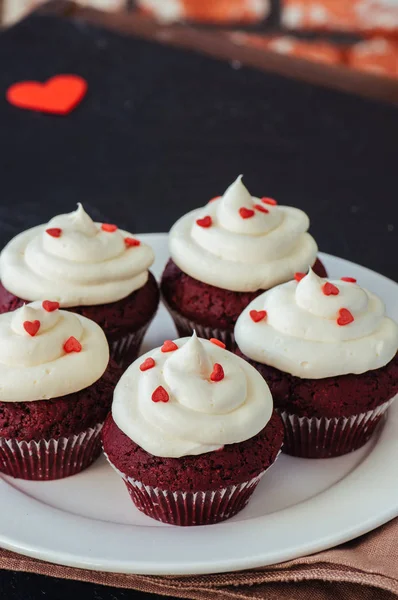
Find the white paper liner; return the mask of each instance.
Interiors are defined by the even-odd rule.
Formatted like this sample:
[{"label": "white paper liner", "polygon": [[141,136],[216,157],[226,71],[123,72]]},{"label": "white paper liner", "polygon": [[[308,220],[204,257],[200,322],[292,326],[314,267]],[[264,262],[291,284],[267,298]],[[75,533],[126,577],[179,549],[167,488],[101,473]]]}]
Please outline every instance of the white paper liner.
[{"label": "white paper liner", "polygon": [[135,332],[127,334],[115,340],[109,342],[110,350],[110,357],[122,368],[126,368],[138,357],[141,345],[146,332],[151,322],[150,320],[148,323]]},{"label": "white paper liner", "polygon": [[150,517],[165,523],[180,526],[191,526],[215,524],[230,518],[242,510],[247,504],[262,477],[275,463],[281,453],[281,449],[272,464],[260,474],[253,478],[240,484],[230,485],[217,490],[192,492],[186,491],[170,491],[146,485],[124,474],[112,463],[104,449],[104,454],[110,465],[123,480],[136,507]]},{"label": "white paper liner", "polygon": [[196,331],[198,337],[206,339],[214,338],[220,340],[225,344],[227,349],[233,351],[236,346],[235,339],[233,331],[229,331],[224,329],[211,327],[212,326],[205,326],[183,316],[171,308],[163,298],[163,302],[174,321],[179,335],[180,337],[184,337],[192,335],[193,331]]},{"label": "white paper liner", "polygon": [[50,480],[62,478],[75,474],[86,468],[99,456],[101,449],[100,434],[103,426],[102,422],[78,434],[56,439],[42,439],[38,441],[19,441],[15,439],[0,438],[0,472],[19,478],[30,480]]},{"label": "white paper liner", "polygon": [[285,429],[285,435],[283,451],[288,454],[295,456],[309,458],[325,458],[342,455],[353,451],[361,447],[368,441],[395,398],[395,397],[372,410],[348,417],[321,418],[315,417],[302,417],[283,411],[277,410],[283,421]]}]

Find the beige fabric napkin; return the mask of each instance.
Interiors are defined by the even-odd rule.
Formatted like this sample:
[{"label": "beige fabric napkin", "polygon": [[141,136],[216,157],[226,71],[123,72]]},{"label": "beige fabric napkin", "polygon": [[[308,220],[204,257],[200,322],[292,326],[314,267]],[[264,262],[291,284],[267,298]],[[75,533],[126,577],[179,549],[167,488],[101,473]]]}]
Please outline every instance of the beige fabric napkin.
[{"label": "beige fabric napkin", "polygon": [[398,518],[386,525],[364,536],[330,550],[270,567],[233,573],[199,576],[175,576],[163,577],[120,574],[90,571],[61,566],[18,555],[4,550],[0,550],[0,568],[17,571],[22,571],[124,588],[128,588],[195,600],[244,600],[248,599],[281,600],[335,600],[339,598],[346,600],[394,600],[398,595]]}]

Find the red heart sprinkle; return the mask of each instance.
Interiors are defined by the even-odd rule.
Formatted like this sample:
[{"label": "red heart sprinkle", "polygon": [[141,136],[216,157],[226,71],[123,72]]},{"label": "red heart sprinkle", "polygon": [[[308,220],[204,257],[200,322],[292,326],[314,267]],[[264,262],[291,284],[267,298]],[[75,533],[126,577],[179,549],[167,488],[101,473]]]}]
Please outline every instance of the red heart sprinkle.
[{"label": "red heart sprinkle", "polygon": [[107,223],[102,223],[101,228],[103,231],[108,232],[114,232],[118,229],[116,225]]},{"label": "red heart sprinkle", "polygon": [[138,240],[134,238],[128,237],[127,236],[124,240],[126,247],[136,247],[141,245],[141,242]]},{"label": "red heart sprinkle", "polygon": [[87,83],[83,78],[76,75],[68,74],[54,76],[43,83],[35,81],[24,81],[16,83],[10,86],[6,93],[6,97],[9,103],[19,108],[53,114],[64,115],[72,111],[81,101],[85,95],[87,90]]},{"label": "red heart sprinkle", "polygon": [[40,328],[40,322],[39,320],[36,320],[32,321],[26,321],[22,324],[26,332],[32,337],[36,335]]},{"label": "red heart sprinkle", "polygon": [[209,228],[212,224],[212,219],[210,216],[206,216],[204,217],[196,220],[196,224],[201,227],[205,228]]},{"label": "red heart sprinkle", "polygon": [[156,403],[158,402],[162,402],[167,403],[169,400],[169,395],[167,391],[162,386],[158,386],[155,390],[152,395],[152,401]]},{"label": "red heart sprinkle", "polygon": [[60,228],[48,228],[50,229],[46,229],[46,233],[53,237],[58,238],[60,237],[62,233],[62,229]]},{"label": "red heart sprinkle", "polygon": [[297,272],[294,275],[294,279],[298,282],[300,282],[306,275],[305,273]]},{"label": "red heart sprinkle", "polygon": [[346,282],[355,283],[358,281],[355,278],[351,277],[341,277],[341,280]]},{"label": "red heart sprinkle", "polygon": [[354,321],[354,317],[353,316],[349,310],[345,308],[341,308],[339,311],[339,316],[337,320],[338,325],[343,326],[347,325],[353,322]]},{"label": "red heart sprinkle", "polygon": [[59,309],[60,305],[59,302],[46,300],[42,302],[42,308],[48,312],[52,312],[58,309]]},{"label": "red heart sprinkle", "polygon": [[174,342],[170,340],[166,340],[161,348],[161,351],[164,353],[170,352],[174,351],[178,349],[178,347]]},{"label": "red heart sprinkle", "polygon": [[211,203],[220,199],[221,197],[222,196],[218,196],[216,197],[215,197],[211,199],[210,199],[208,203]]},{"label": "red heart sprinkle", "polygon": [[70,353],[74,352],[78,353],[82,350],[82,346],[78,340],[73,336],[70,336],[64,344],[63,348],[66,353]]},{"label": "red heart sprinkle", "polygon": [[259,211],[265,213],[269,213],[269,210],[263,206],[258,204],[257,204],[253,206],[255,207],[254,208]]},{"label": "red heart sprinkle", "polygon": [[153,358],[149,357],[148,357],[139,367],[142,372],[143,370],[143,372],[152,368],[155,366],[155,362]]},{"label": "red heart sprinkle", "polygon": [[226,348],[226,345],[221,341],[215,338],[210,338],[210,340],[209,341],[215,345],[216,345],[224,349]]},{"label": "red heart sprinkle", "polygon": [[252,217],[255,215],[255,211],[251,209],[245,208],[247,207],[243,207],[239,209],[239,213],[240,215],[243,219],[247,219]]},{"label": "red heart sprinkle", "polygon": [[213,370],[210,376],[211,381],[216,382],[218,382],[225,378],[223,367],[219,364],[217,363],[215,364],[214,365]]},{"label": "red heart sprinkle", "polygon": [[249,314],[250,314],[251,319],[256,323],[261,321],[262,320],[267,316],[267,312],[264,310],[259,311],[255,310],[251,310]]},{"label": "red heart sprinkle", "polygon": [[272,206],[276,206],[277,205],[277,201],[271,198],[267,197],[262,197],[261,200],[264,203]]},{"label": "red heart sprinkle", "polygon": [[339,290],[336,286],[329,282],[326,282],[322,287],[322,291],[324,295],[328,296],[333,295],[339,295],[340,291]]}]

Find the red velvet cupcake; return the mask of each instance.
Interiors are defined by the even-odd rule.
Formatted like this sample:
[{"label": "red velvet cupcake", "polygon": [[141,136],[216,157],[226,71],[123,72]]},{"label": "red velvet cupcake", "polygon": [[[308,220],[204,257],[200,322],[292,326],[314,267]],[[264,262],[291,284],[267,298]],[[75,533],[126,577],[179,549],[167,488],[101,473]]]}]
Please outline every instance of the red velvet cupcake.
[{"label": "red velvet cupcake", "polygon": [[239,348],[238,355],[247,359],[267,381],[273,395],[275,406],[285,425],[285,442],[283,451],[293,455],[310,458],[324,458],[342,455],[357,449],[367,442],[398,393],[398,325],[385,316],[384,304],[378,297],[357,285],[355,279],[349,277],[334,281],[318,278],[311,269],[307,276],[274,288],[254,300],[238,319],[235,330],[236,341]]},{"label": "red velvet cupcake", "polygon": [[90,465],[100,454],[100,434],[103,423],[111,405],[113,390],[120,372],[118,366],[109,364],[109,349],[104,333],[94,322],[73,313],[59,310],[57,303],[45,301],[31,303],[13,312],[0,315],[0,472],[23,479],[44,480],[56,479],[75,474]]},{"label": "red velvet cupcake", "polygon": [[108,339],[112,358],[121,366],[127,367],[137,356],[145,333],[157,310],[159,299],[159,290],[153,275],[147,271],[154,259],[153,250],[147,245],[142,243],[127,232],[118,229],[115,225],[94,223],[79,204],[76,212],[55,217],[46,225],[39,226],[23,232],[10,241],[0,255],[0,312],[7,312],[20,306],[27,301],[41,300],[48,298],[58,301],[61,307],[70,309],[94,321],[102,327]]},{"label": "red velvet cupcake", "polygon": [[104,451],[111,465],[123,479],[133,501],[139,510],[153,518],[173,525],[200,525],[216,523],[231,517],[244,508],[264,473],[276,459],[283,443],[283,425],[279,416],[273,412],[272,398],[268,387],[260,375],[246,362],[212,342],[198,339],[195,334],[192,338],[166,341],[163,346],[150,352],[133,363],[124,374],[115,390],[112,411],[105,424],[103,432]]},{"label": "red velvet cupcake", "polygon": [[317,246],[314,240],[307,232],[309,220],[305,213],[292,207],[280,206],[272,198],[257,198],[250,195],[239,177],[227,190],[223,196],[214,199],[204,208],[193,211],[180,219],[172,228],[169,236],[170,260],[162,276],[161,287],[163,298],[181,336],[189,335],[194,329],[200,337],[221,339],[230,350],[234,348],[234,326],[242,310],[256,297],[274,286],[292,279],[296,272],[306,271],[309,265],[314,265],[314,270],[321,276],[327,276],[324,267],[317,257]]}]

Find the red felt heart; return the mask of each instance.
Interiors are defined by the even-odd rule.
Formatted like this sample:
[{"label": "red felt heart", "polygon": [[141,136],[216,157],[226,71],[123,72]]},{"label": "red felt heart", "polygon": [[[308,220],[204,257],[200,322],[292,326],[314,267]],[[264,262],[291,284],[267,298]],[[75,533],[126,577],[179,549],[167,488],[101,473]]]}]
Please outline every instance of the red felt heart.
[{"label": "red felt heart", "polygon": [[354,317],[353,316],[349,310],[345,308],[341,308],[339,311],[339,316],[337,320],[338,325],[343,326],[347,325],[353,322],[354,321]]},{"label": "red felt heart", "polygon": [[60,305],[59,302],[46,300],[42,302],[42,308],[48,312],[52,312],[58,309],[59,309]]},{"label": "red felt heart", "polygon": [[6,93],[6,97],[9,103],[20,108],[53,114],[65,115],[72,111],[81,101],[85,95],[87,90],[87,82],[81,77],[74,75],[56,75],[43,83],[34,81],[25,81],[16,83],[10,86]]},{"label": "red felt heart", "polygon": [[297,271],[294,275],[295,280],[298,282],[300,282],[306,275],[306,273],[298,272]]},{"label": "red felt heart", "polygon": [[33,337],[36,335],[40,328],[40,322],[39,320],[36,320],[32,321],[26,321],[22,324],[25,330],[29,335]]},{"label": "red felt heart", "polygon": [[170,340],[166,340],[161,348],[161,351],[164,353],[170,352],[174,351],[178,349],[178,347],[174,342]]},{"label": "red felt heart", "polygon": [[224,372],[223,368],[220,364],[216,363],[217,364],[214,364],[213,370],[210,376],[211,381],[216,382],[218,382],[224,379]]},{"label": "red felt heart", "polygon": [[261,321],[262,320],[267,316],[267,312],[265,310],[259,311],[255,310],[251,310],[250,312],[250,316],[252,320],[256,323]]},{"label": "red felt heart", "polygon": [[159,387],[155,389],[152,395],[152,401],[156,403],[158,402],[162,402],[167,403],[169,400],[169,395],[167,391],[161,386],[159,386]]},{"label": "red felt heart", "polygon": [[76,352],[78,353],[82,350],[82,346],[78,340],[73,336],[72,336],[68,338],[63,347],[65,352],[68,353]]}]

